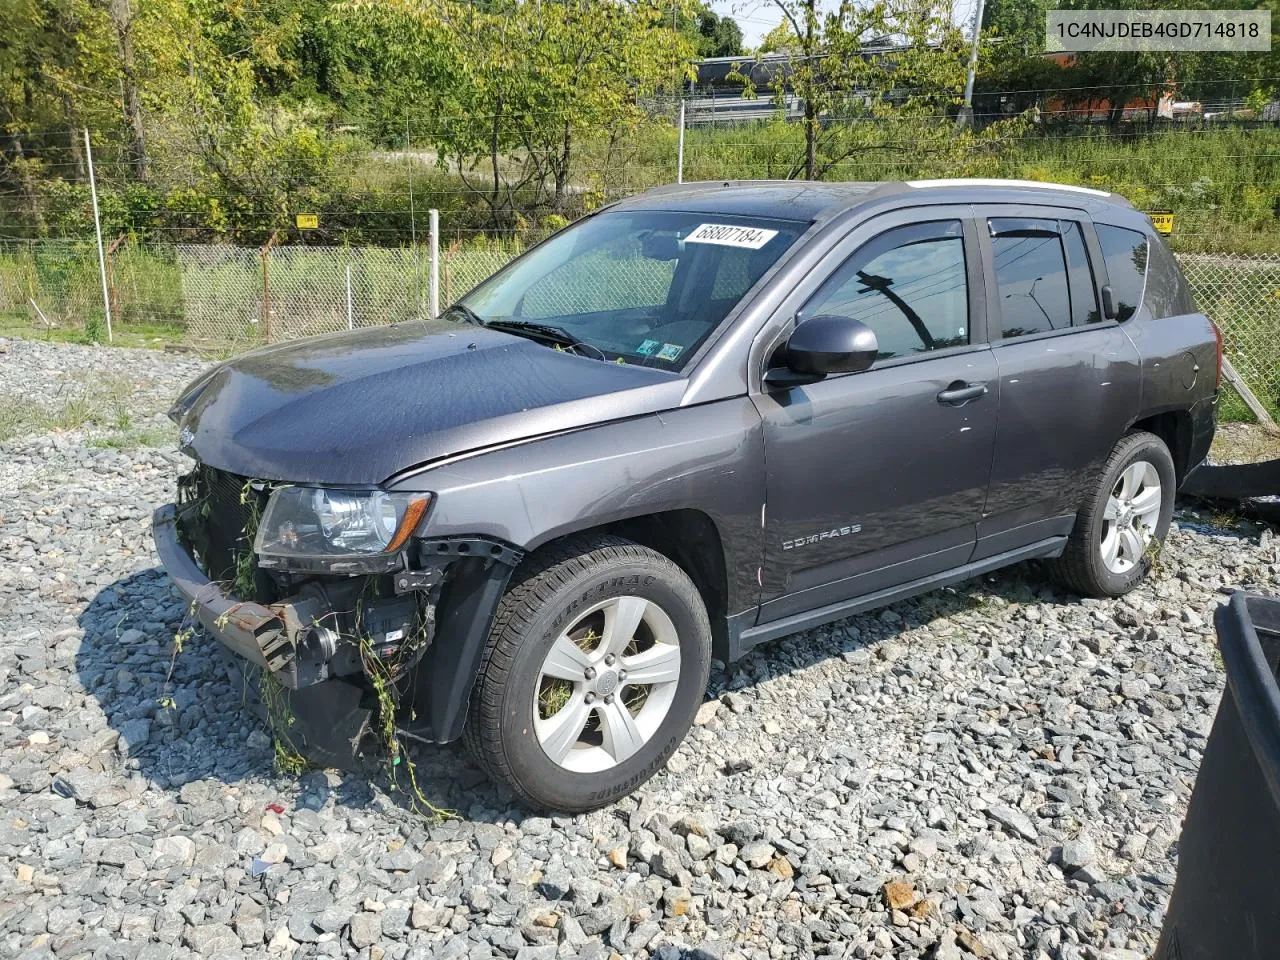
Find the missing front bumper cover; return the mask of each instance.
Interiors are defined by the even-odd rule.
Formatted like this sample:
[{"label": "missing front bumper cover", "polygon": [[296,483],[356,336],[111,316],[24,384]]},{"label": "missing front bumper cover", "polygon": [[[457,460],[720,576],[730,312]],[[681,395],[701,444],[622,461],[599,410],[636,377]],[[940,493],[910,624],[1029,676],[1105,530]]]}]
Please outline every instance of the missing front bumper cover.
[{"label": "missing front bumper cover", "polygon": [[205,574],[180,540],[175,507],[166,504],[153,514],[153,534],[161,562],[187,603],[189,612],[219,641],[250,662],[268,669],[285,687],[297,690],[335,677],[361,674],[358,637],[366,640],[376,655],[385,659],[398,652],[402,645],[415,640],[423,650],[430,642],[434,619],[430,606],[420,607],[417,596],[362,599],[365,582],[360,578],[349,578],[330,583],[312,581],[302,586],[294,596],[270,604],[238,599]]}]

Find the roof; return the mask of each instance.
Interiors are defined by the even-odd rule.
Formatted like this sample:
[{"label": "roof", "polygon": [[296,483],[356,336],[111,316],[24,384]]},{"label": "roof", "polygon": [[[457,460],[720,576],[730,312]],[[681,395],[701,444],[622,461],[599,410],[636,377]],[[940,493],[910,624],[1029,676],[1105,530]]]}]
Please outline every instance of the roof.
[{"label": "roof", "polygon": [[1118,195],[1084,187],[1020,180],[958,178],[929,180],[872,182],[860,181],[836,182],[785,180],[712,181],[671,185],[654,188],[620,202],[619,209],[674,210],[686,212],[811,221],[826,220],[869,202],[910,195],[938,203],[1042,202],[1050,199],[1089,209],[1114,206],[1132,210],[1132,204]]},{"label": "roof", "polygon": [[809,221],[826,219],[875,197],[906,191],[900,182],[834,182],[787,180],[739,180],[689,183],[656,187],[622,201],[618,206],[625,209],[668,210],[687,212]]}]

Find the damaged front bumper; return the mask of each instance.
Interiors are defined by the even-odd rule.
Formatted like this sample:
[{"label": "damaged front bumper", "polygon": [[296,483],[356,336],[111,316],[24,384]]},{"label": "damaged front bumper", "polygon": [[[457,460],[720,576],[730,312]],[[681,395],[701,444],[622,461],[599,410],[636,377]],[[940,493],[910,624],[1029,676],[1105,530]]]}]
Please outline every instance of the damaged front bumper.
[{"label": "damaged front bumper", "polygon": [[[270,607],[251,601],[238,600],[206,576],[180,541],[177,526],[177,510],[173,504],[167,504],[154,511],[152,524],[154,540],[161,564],[188,605],[188,613],[199,621],[206,630],[239,655],[276,673],[284,670],[292,658],[294,643],[286,629],[286,612],[281,603]],[[289,619],[297,621],[296,611],[291,611]],[[295,676],[287,686],[297,687]]]},{"label": "damaged front bumper", "polygon": [[[369,694],[366,656],[384,656],[414,623],[427,625],[426,640],[403,674],[391,673],[399,686],[397,726],[418,739],[444,743],[460,736],[469,695],[498,602],[522,553],[504,545],[462,537],[417,542],[415,546],[416,569],[407,568],[395,576],[395,595],[356,603],[366,577],[318,577],[300,584],[294,594],[271,604],[239,599],[206,575],[184,541],[176,505],[166,504],[153,513],[153,534],[160,561],[187,604],[188,614],[224,645],[249,662],[266,669],[284,689],[299,720],[308,715],[323,725],[326,717],[353,716],[361,693]],[[319,742],[333,740],[319,730],[306,739]]]}]

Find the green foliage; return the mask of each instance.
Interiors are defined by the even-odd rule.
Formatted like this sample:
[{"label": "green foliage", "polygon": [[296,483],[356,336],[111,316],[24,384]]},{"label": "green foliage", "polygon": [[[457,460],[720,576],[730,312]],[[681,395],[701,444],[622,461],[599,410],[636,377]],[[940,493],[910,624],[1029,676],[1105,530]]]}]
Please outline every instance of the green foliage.
[{"label": "green foliage", "polygon": [[699,58],[730,57],[743,55],[743,35],[740,27],[731,15],[720,15],[703,1],[692,6],[686,5],[683,9],[677,8],[676,29],[692,45],[695,56]]},{"label": "green foliage", "polygon": [[[862,6],[846,0],[833,11],[824,12],[815,0],[774,0],[785,19],[761,46],[787,53],[789,70],[777,74],[772,93],[779,107],[792,92],[803,104],[803,148],[785,168],[774,175],[824,180],[849,159],[889,144],[909,145],[911,153],[938,161],[957,173],[981,172],[986,154],[1023,130],[1027,118],[1017,117],[987,126],[979,133],[955,131],[951,120],[961,103],[971,44],[952,20],[950,5],[930,3],[901,4],[884,0]],[[876,51],[891,37],[897,47],[889,56]]]}]

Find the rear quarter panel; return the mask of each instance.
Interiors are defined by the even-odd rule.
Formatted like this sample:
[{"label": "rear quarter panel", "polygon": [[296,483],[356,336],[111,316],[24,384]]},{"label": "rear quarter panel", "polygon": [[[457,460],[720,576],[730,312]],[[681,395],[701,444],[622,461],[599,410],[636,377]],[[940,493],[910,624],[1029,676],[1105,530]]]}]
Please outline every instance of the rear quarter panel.
[{"label": "rear quarter panel", "polygon": [[1141,356],[1142,378],[1139,418],[1145,418],[1172,411],[1188,411],[1189,417],[1185,468],[1194,467],[1205,458],[1213,437],[1217,391],[1217,346],[1214,328],[1204,313],[1197,312],[1184,277],[1171,253],[1158,236],[1148,229],[1150,253],[1142,305],[1137,314],[1121,326]]}]

